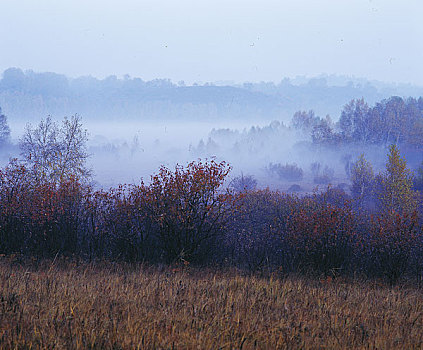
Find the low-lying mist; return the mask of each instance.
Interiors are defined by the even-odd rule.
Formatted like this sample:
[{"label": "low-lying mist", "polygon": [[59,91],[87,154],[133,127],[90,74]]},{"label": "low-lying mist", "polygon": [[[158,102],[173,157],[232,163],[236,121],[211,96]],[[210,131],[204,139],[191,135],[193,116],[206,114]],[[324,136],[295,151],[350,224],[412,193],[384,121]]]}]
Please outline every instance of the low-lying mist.
[{"label": "low-lying mist", "polygon": [[[90,135],[88,146],[90,155],[89,165],[93,170],[96,187],[108,188],[121,183],[138,183],[142,180],[148,184],[150,177],[163,165],[173,169],[177,163],[183,165],[200,158],[215,158],[219,161],[226,161],[233,167],[228,181],[240,175],[251,175],[257,180],[259,188],[268,188],[286,191],[291,190],[295,184],[300,185],[294,189],[299,192],[310,192],[318,186],[324,189],[329,183],[335,186],[340,184],[345,187],[348,182],[348,169],[361,153],[365,153],[376,170],[384,167],[386,151],[385,147],[375,146],[363,148],[350,146],[324,147],[312,143],[310,136],[298,132],[278,121],[257,125],[234,123],[222,123],[214,125],[210,123],[173,123],[169,122],[147,123],[128,122],[124,123],[84,123]],[[303,173],[298,176],[281,176],[277,166],[296,166]],[[323,181],[315,181],[320,174]]]},{"label": "low-lying mist", "polygon": [[311,191],[317,186],[340,185],[346,189],[352,164],[363,152],[376,171],[383,169],[389,144],[399,145],[411,168],[415,168],[421,161],[423,126],[423,98],[399,98],[404,95],[421,96],[423,89],[419,87],[381,83],[330,76],[301,80],[284,79],[279,83],[264,82],[239,84],[231,86],[209,83],[187,86],[182,82],[176,84],[167,79],[144,81],[139,78],[123,78],[111,77],[101,80],[90,77],[71,78],[53,73],[38,73],[11,68],[4,72],[0,82],[0,106],[10,126],[12,142],[2,146],[0,154],[0,164],[5,165],[11,157],[19,157],[18,140],[24,133],[27,120],[35,126],[50,113],[59,124],[63,116],[81,112],[83,126],[89,133],[88,151],[91,155],[88,162],[93,171],[95,186],[107,188],[122,183],[148,182],[150,178],[162,165],[172,168],[200,158],[216,158],[227,162],[232,166],[231,179],[240,175],[251,175],[258,181],[258,187],[303,192]]},{"label": "low-lying mist", "polygon": [[[410,168],[417,169],[422,161],[421,154],[423,128],[422,123],[423,99],[391,97],[371,107],[363,100],[353,100],[343,108],[339,121],[333,122],[329,116],[321,118],[312,111],[297,111],[290,120],[261,120],[257,124],[250,121],[218,120],[214,122],[204,121],[167,121],[163,119],[152,121],[121,120],[100,122],[97,118],[81,119],[82,127],[88,131],[88,167],[92,169],[94,187],[110,188],[122,183],[148,183],[151,177],[162,165],[172,169],[178,164],[183,165],[195,160],[214,158],[218,161],[226,161],[232,168],[228,182],[240,176],[251,176],[257,183],[257,187],[290,192],[308,193],[318,188],[323,189],[330,185],[349,191],[350,173],[355,162],[362,153],[372,165],[374,171],[379,172],[385,167],[387,151],[391,143],[398,145]],[[19,140],[25,130],[25,123],[10,120],[11,138],[12,142],[2,149],[0,162],[4,165],[12,157],[19,157]]]},{"label": "low-lying mist", "polygon": [[[242,175],[251,175],[257,180],[259,188],[268,188],[286,191],[291,190],[295,184],[300,185],[294,189],[299,192],[311,192],[318,186],[322,189],[330,183],[334,186],[341,184],[345,189],[348,182],[348,166],[363,152],[372,163],[375,170],[384,168],[386,148],[377,146],[363,148],[348,146],[330,148],[313,144],[309,136],[298,132],[278,121],[256,125],[245,123],[217,123],[191,122],[178,123],[161,121],[156,123],[148,122],[83,122],[89,134],[88,148],[90,155],[88,165],[93,171],[95,187],[109,188],[121,183],[130,183],[149,182],[150,177],[163,165],[173,169],[177,163],[183,165],[200,158],[215,158],[220,161],[226,161],[233,167],[229,179]],[[302,176],[292,177],[287,179],[271,169],[278,165],[295,165],[302,170]],[[16,145],[26,125],[11,122],[13,140]],[[19,157],[18,147],[11,147],[3,152],[1,161],[4,166],[10,157]],[[315,180],[316,172],[327,173],[327,178],[320,182]]]}]

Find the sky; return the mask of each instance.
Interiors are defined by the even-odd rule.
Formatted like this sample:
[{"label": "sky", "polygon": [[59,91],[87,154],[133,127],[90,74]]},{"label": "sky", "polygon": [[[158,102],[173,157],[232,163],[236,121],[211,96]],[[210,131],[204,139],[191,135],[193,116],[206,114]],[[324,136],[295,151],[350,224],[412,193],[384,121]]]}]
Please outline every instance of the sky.
[{"label": "sky", "polygon": [[183,80],[188,84],[195,82],[230,81],[236,82],[273,81],[278,82],[286,77],[306,76],[310,77],[325,74],[345,75],[383,81],[423,85],[423,20],[423,1],[417,0],[164,0],[0,0],[0,72],[10,67],[60,73],[73,77],[88,75],[103,78],[110,75],[139,77],[145,80],[168,78],[175,82]]}]

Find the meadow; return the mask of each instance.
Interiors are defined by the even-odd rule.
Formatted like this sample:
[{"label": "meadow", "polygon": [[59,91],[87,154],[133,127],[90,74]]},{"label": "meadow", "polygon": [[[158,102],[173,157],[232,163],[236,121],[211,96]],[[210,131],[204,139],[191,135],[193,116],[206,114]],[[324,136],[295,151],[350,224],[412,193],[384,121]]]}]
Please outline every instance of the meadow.
[{"label": "meadow", "polygon": [[187,266],[151,266],[107,262],[87,264],[63,260],[22,262],[19,257],[8,256],[0,259],[0,349],[254,349],[330,348],[335,349],[410,349],[423,347],[423,295],[421,289],[404,284],[393,287],[379,281],[338,278],[311,278],[294,276],[247,274],[235,269],[227,270],[198,269]]}]

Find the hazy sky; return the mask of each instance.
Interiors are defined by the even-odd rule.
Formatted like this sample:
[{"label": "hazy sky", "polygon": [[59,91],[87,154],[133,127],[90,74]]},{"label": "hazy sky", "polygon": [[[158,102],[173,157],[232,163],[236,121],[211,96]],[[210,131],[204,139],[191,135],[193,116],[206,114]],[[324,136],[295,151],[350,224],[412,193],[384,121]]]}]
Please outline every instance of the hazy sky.
[{"label": "hazy sky", "polygon": [[204,0],[0,0],[0,71],[12,66],[39,71],[51,71],[72,76],[91,75],[101,78],[113,74],[120,76],[126,74],[148,80],[156,78],[169,78],[175,81],[184,80],[188,83],[225,80],[244,81],[279,81],[284,77],[294,77],[298,75],[315,76],[322,73],[352,75],[385,81],[408,82],[423,85],[423,1],[417,0]]}]

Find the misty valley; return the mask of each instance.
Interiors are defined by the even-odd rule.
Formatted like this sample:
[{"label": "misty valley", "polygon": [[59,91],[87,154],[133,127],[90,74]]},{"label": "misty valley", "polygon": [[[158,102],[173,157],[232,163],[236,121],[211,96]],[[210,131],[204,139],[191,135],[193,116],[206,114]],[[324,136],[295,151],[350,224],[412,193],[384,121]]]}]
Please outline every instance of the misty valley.
[{"label": "misty valley", "polygon": [[[0,83],[0,239],[0,348],[38,344],[39,348],[166,348],[169,343],[194,349],[198,344],[197,333],[211,349],[226,342],[233,348],[278,348],[282,338],[287,348],[313,348],[322,331],[326,336],[319,341],[339,348],[368,346],[370,339],[364,326],[380,335],[382,344],[397,345],[399,337],[411,348],[421,337],[423,266],[423,97],[386,96],[369,85],[330,86],[320,80],[296,85],[292,83],[228,86],[172,84],[168,81],[145,82],[135,79],[69,79],[53,74],[39,74],[12,69],[5,72]],[[339,114],[318,114],[312,107],[291,111],[295,105],[309,106],[308,96],[320,93],[326,98],[329,110],[339,108]],[[344,96],[368,91],[383,98],[370,103],[362,96],[344,100]],[[328,300],[338,318],[328,320],[320,315]],[[286,95],[295,90],[295,103]],[[382,328],[377,315],[387,320]],[[340,336],[332,336],[334,323]],[[390,89],[411,90],[397,85]],[[268,323],[279,330],[269,331]],[[401,305],[407,305],[407,317]],[[400,328],[407,336],[396,333]]]},{"label": "misty valley", "polygon": [[106,0],[0,0],[0,350],[19,349],[61,350],[204,349],[240,350],[343,349],[423,349],[423,20],[423,0],[283,0]]},{"label": "misty valley", "polygon": [[[249,83],[227,86],[206,83],[189,86],[182,82],[175,84],[166,79],[150,81],[127,77],[120,79],[113,76],[100,80],[91,77],[71,78],[53,73],[38,73],[11,68],[4,72],[0,85],[0,103],[11,129],[11,144],[2,148],[1,161],[4,166],[11,157],[19,157],[20,150],[17,145],[28,123],[35,126],[48,116],[60,123],[62,118],[77,114],[81,117],[82,127],[88,131],[87,148],[87,166],[91,168],[95,187],[107,188],[122,183],[148,182],[162,164],[172,168],[177,164],[186,164],[191,160],[215,157],[228,162],[233,167],[230,176],[251,175],[256,179],[258,188],[268,188],[284,191],[295,189],[300,193],[308,193],[328,185],[339,186],[348,191],[350,167],[363,153],[377,171],[384,168],[387,149],[391,143],[400,145],[410,167],[415,170],[420,166],[421,118],[423,89],[409,85],[392,85],[333,76],[325,76],[313,79],[282,80],[279,84],[269,83]],[[298,167],[296,176],[284,175],[282,167]],[[400,96],[411,94],[416,98],[396,98]]]},{"label": "misty valley", "polygon": [[[423,98],[390,96],[370,104],[362,97],[345,101],[337,116],[319,116],[313,109],[299,110],[286,117],[295,104],[292,94],[301,102],[312,96],[326,96],[329,109],[334,108],[348,94],[370,92],[371,98],[390,90],[411,91],[411,87],[393,86],[378,90],[374,85],[349,82],[342,86],[329,85],[330,77],[296,84],[285,79],[279,85],[262,83],[231,86],[173,84],[167,80],[145,82],[140,79],[110,77],[103,80],[84,78],[70,79],[54,73],[37,73],[11,68],[4,72],[0,85],[0,101],[6,106],[0,116],[2,221],[2,253],[76,254],[150,261],[213,263],[233,260],[235,266],[252,268],[282,266],[289,270],[356,271],[352,261],[367,251],[355,251],[358,239],[378,228],[388,231],[387,240],[402,232],[414,242],[393,271],[377,271],[394,281],[409,271],[411,257],[418,258],[423,242],[418,237],[421,233],[423,174]],[[324,266],[300,257],[310,246],[297,247],[287,238],[295,232],[307,240],[308,228],[299,229],[305,220],[312,223],[321,236],[315,254],[325,255]],[[227,248],[214,253],[212,247],[220,241],[225,242]],[[297,257],[283,263],[278,256],[282,252]],[[254,200],[261,202],[262,213],[252,213]],[[64,113],[72,107],[82,109],[86,115]],[[128,222],[113,222],[126,212]],[[32,112],[36,115],[47,113],[39,119],[25,117]],[[66,240],[59,239],[62,229],[69,234]],[[255,219],[244,221],[246,213]],[[335,215],[334,223],[325,215]]]}]

